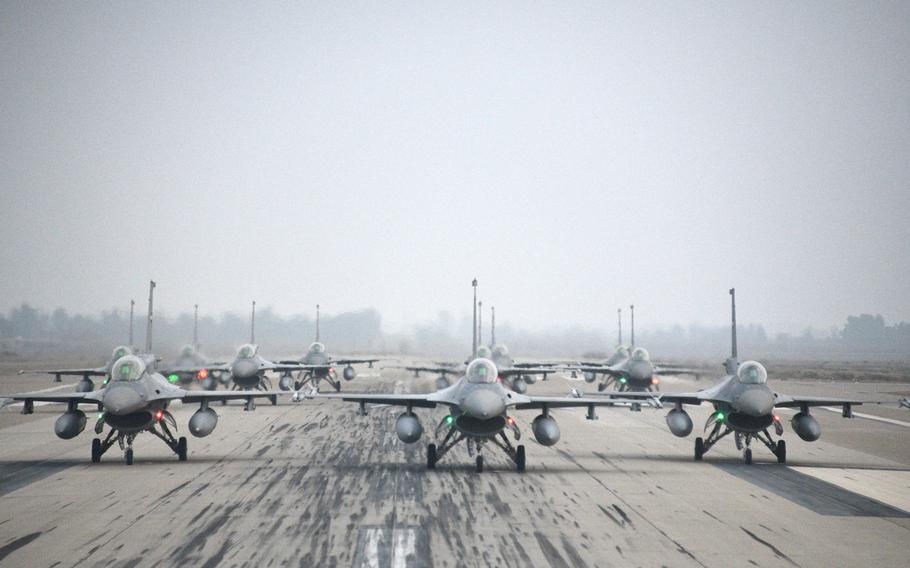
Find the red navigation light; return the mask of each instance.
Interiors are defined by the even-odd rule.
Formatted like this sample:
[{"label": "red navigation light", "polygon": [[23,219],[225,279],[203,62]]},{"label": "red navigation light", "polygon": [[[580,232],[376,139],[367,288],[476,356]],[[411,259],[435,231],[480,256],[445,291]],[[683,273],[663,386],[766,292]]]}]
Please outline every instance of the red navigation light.
[{"label": "red navigation light", "polygon": [[780,420],[780,416],[776,415],[773,415],[773,420],[777,422],[781,421]]},{"label": "red navigation light", "polygon": [[509,416],[508,416],[506,420],[508,424],[509,425],[511,426],[515,424],[515,421],[513,417]]},{"label": "red navigation light", "polygon": [[154,416],[154,417],[156,421],[160,421],[164,418],[164,414],[163,410],[158,409],[160,410],[155,411]]},{"label": "red navigation light", "polygon": [[209,373],[207,369],[202,369],[197,372],[197,377],[199,380],[203,380],[208,377]]},{"label": "red navigation light", "polygon": [[660,383],[660,381],[658,377],[657,376],[653,376],[651,382],[652,385],[656,385]]}]

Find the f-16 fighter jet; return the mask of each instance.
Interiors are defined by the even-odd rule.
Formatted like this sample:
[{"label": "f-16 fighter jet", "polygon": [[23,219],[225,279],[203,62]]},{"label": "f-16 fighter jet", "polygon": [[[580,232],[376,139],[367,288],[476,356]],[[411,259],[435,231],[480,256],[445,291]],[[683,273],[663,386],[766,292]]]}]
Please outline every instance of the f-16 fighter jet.
[{"label": "f-16 fighter jet", "polygon": [[[156,357],[151,354],[151,318],[150,314],[145,355],[127,354],[117,359],[111,370],[110,381],[101,389],[89,392],[57,393],[28,393],[0,396],[3,406],[16,402],[23,402],[23,414],[33,414],[35,402],[65,403],[68,409],[57,419],[54,430],[57,436],[64,439],[74,438],[84,430],[87,422],[86,414],[79,407],[85,405],[96,407],[99,413],[94,428],[95,435],[101,435],[106,425],[110,428],[105,439],[97,437],[92,440],[91,458],[93,462],[99,462],[104,453],[116,443],[124,450],[125,461],[130,466],[133,462],[133,442],[140,433],[149,432],[160,439],[184,462],[187,458],[187,441],[185,437],[175,437],[176,421],[168,410],[170,402],[199,403],[200,407],[189,421],[189,430],[194,436],[203,437],[211,433],[217,424],[218,416],[208,405],[211,401],[246,400],[246,410],[253,410],[255,398],[268,398],[275,402],[279,393],[239,391],[226,392],[188,391],[171,384],[162,374],[152,370]],[[150,313],[152,301],[150,292]]]},{"label": "f-16 fighter jet", "polygon": [[693,393],[637,393],[627,392],[606,394],[602,396],[649,401],[653,407],[657,403],[672,403],[674,407],[665,418],[673,435],[684,437],[691,433],[694,424],[682,405],[698,405],[707,402],[715,408],[705,424],[705,431],[711,428],[707,438],[698,437],[695,441],[694,458],[699,461],[721,438],[733,433],[737,448],[742,450],[745,463],[750,464],[753,460],[751,445],[754,440],[759,440],[775,455],[779,463],[785,463],[787,454],[785,440],[773,440],[770,429],[778,436],[782,436],[784,431],[780,416],[774,410],[778,408],[800,409],[790,421],[791,427],[801,439],[811,443],[821,436],[820,426],[809,410],[814,406],[841,406],[844,418],[852,418],[852,407],[863,401],[835,398],[791,395],[776,392],[767,385],[767,370],[757,361],[739,362],[737,352],[735,290],[730,288],[732,315],[732,353],[725,363],[726,375],[715,386]]}]

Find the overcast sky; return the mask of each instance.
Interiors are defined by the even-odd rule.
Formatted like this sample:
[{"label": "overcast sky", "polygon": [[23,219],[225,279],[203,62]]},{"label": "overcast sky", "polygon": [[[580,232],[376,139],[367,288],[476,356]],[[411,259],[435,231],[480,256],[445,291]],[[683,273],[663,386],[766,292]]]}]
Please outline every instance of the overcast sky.
[{"label": "overcast sky", "polygon": [[306,312],[318,301],[328,313],[375,306],[392,332],[432,318],[440,310],[468,314],[471,278],[480,278],[482,299],[511,324],[540,329],[553,325],[614,326],[616,307],[635,302],[640,326],[726,322],[729,286],[737,286],[742,320],[785,330],[841,324],[849,313],[882,313],[890,322],[910,317],[910,2],[685,2],[407,3],[55,3],[5,1],[0,6],[0,267],[0,310],[23,302],[87,313],[144,299],[147,279],[157,279],[159,304],[172,313],[189,310],[246,312],[250,298],[281,313]]}]

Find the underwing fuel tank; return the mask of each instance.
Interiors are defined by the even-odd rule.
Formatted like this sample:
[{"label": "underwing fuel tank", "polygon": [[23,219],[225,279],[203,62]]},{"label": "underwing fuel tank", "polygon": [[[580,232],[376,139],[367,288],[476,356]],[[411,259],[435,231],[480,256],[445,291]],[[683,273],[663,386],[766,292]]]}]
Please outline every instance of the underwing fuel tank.
[{"label": "underwing fuel tank", "polygon": [[349,381],[353,380],[356,376],[356,370],[351,366],[346,366],[343,370],[342,375],[345,380]]},{"label": "underwing fuel tank", "polygon": [[415,414],[406,412],[400,415],[396,422],[396,432],[399,438],[402,442],[410,444],[418,441],[422,435],[423,431],[422,425]]},{"label": "underwing fuel tank", "polygon": [[86,417],[85,413],[77,409],[78,410],[69,411],[63,414],[56,420],[54,429],[57,436],[63,439],[71,439],[79,435],[84,429],[86,425]]},{"label": "underwing fuel tank", "polygon": [[693,427],[693,423],[690,417],[685,410],[674,408],[666,415],[666,422],[671,432],[678,437],[687,437],[692,431]]},{"label": "underwing fuel tank", "polygon": [[558,442],[561,434],[560,429],[556,421],[551,417],[541,414],[532,421],[532,431],[538,443],[544,446],[552,446]]},{"label": "underwing fuel tank", "polygon": [[218,417],[214,410],[208,408],[197,410],[191,418],[189,422],[189,429],[192,434],[197,437],[204,437],[210,434],[217,425]]},{"label": "underwing fuel tank", "polygon": [[791,427],[802,440],[809,442],[815,441],[821,436],[821,429],[816,419],[807,413],[799,412],[791,420]]}]

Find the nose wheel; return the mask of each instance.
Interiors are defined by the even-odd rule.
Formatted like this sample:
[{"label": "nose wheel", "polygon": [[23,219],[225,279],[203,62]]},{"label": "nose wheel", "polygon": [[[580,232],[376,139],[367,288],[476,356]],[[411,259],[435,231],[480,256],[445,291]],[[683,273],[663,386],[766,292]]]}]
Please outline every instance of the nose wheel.
[{"label": "nose wheel", "polygon": [[476,471],[477,473],[481,473],[483,472],[484,464],[483,456],[482,455],[478,455],[477,457],[476,455]]}]

